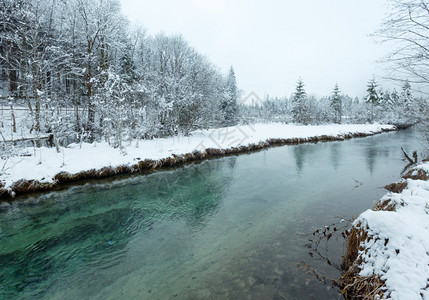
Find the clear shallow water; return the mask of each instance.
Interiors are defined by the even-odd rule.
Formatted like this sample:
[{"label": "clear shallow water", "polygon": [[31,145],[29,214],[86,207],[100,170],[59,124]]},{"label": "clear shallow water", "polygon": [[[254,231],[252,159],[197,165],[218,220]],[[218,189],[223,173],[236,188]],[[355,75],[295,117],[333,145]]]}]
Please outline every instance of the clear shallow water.
[{"label": "clear shallow water", "polygon": [[[3,205],[0,211],[0,299],[338,299],[337,292],[298,268],[297,263],[304,262],[331,278],[338,278],[338,271],[319,259],[308,254],[306,233],[337,221],[338,217],[349,218],[371,207],[385,192],[381,187],[398,179],[405,164],[402,160],[401,145],[410,150],[423,148],[410,130],[347,141],[279,147],[255,153],[212,160],[178,169],[130,178],[125,180],[91,184],[41,196],[22,198],[10,205]],[[343,250],[342,242],[330,247],[330,259],[339,263]],[[355,180],[362,182],[362,186],[356,188]]]}]

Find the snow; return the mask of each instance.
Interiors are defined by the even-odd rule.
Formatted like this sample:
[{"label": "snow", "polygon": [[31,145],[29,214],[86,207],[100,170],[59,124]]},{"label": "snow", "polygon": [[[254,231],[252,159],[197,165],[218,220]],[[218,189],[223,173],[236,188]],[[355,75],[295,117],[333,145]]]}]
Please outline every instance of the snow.
[{"label": "snow", "polygon": [[208,148],[224,149],[258,143],[271,138],[305,138],[324,135],[337,137],[341,137],[347,134],[360,133],[372,134],[380,132],[384,129],[394,129],[391,125],[370,124],[358,125],[340,125],[302,126],[286,124],[272,123],[230,127],[208,130],[193,131],[189,137],[181,136],[150,140],[142,140],[125,143],[123,149],[113,148],[105,142],[89,144],[87,143],[73,144],[66,148],[61,148],[59,153],[53,148],[25,148],[16,156],[6,159],[0,159],[0,181],[8,190],[16,182],[22,179],[31,180],[37,180],[41,182],[53,182],[55,175],[61,172],[73,174],[93,169],[100,169],[104,167],[136,164],[139,160],[150,159],[156,160],[182,154],[190,153],[196,150],[202,151]]},{"label": "snow", "polygon": [[[34,139],[38,138],[38,137],[34,130],[33,133],[28,132],[30,127],[31,129],[33,123],[32,118],[27,107],[21,106],[15,106],[13,110],[13,114],[15,118],[17,132],[12,132],[12,113],[9,106],[5,106],[2,102],[0,105],[0,141],[5,141],[9,142],[12,141],[30,139]],[[39,138],[46,138],[50,134],[40,134]]]},{"label": "snow", "polygon": [[[364,250],[359,253],[363,261],[360,265],[361,269],[359,275],[364,276],[376,275],[385,281],[386,294],[392,299],[429,299],[429,208],[429,182],[426,181],[407,179],[408,186],[400,194],[388,193],[381,200],[392,199],[392,203],[396,203],[396,211],[376,211],[368,210],[360,215],[353,226],[360,226],[366,230],[371,239],[364,242]],[[429,163],[423,163],[415,169],[429,170]]]}]

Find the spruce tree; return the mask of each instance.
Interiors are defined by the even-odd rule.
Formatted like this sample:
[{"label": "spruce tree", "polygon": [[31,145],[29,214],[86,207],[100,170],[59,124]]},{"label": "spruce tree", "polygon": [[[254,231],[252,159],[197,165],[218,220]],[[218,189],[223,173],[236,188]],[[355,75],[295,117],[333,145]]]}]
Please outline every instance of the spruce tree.
[{"label": "spruce tree", "polygon": [[339,89],[338,84],[335,84],[335,85],[332,96],[331,97],[330,105],[332,109],[333,117],[333,121],[338,124],[342,123],[341,122],[342,110],[342,102]]},{"label": "spruce tree", "polygon": [[237,101],[238,99],[238,91],[235,74],[233,67],[231,65],[228,75],[226,83],[224,101],[223,99],[221,107],[224,114],[225,125],[229,126],[236,125],[238,120],[237,121],[238,105]]},{"label": "spruce tree", "polygon": [[414,100],[411,90],[411,87],[407,79],[402,87],[402,89],[400,97],[400,104],[404,113],[409,116],[411,115],[413,110]]},{"label": "spruce tree", "polygon": [[372,122],[376,119],[378,118],[380,110],[379,109],[380,101],[380,97],[378,92],[377,91],[377,86],[378,86],[374,78],[368,82],[367,89],[367,93],[365,101],[368,106],[367,119],[367,121]]},{"label": "spruce tree", "polygon": [[307,125],[308,123],[308,118],[307,97],[302,79],[299,79],[297,83],[296,89],[292,99],[292,108],[291,110],[294,124],[295,123],[299,123]]},{"label": "spruce tree", "polygon": [[377,84],[374,78],[368,82],[367,89],[366,103],[368,103],[374,105],[378,105],[380,100],[380,98],[376,89],[378,85]]}]

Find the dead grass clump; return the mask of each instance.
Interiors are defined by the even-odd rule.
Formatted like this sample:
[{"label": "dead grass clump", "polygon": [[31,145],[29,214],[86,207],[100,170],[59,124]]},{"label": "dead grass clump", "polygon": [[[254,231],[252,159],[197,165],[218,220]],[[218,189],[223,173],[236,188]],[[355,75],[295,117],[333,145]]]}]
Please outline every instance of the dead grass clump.
[{"label": "dead grass clump", "polygon": [[134,170],[132,166],[124,165],[120,165],[121,166],[117,166],[115,169],[116,174],[129,174],[134,172]]},{"label": "dead grass clump", "polygon": [[274,139],[269,139],[267,142],[272,145],[282,145],[287,143],[288,141],[289,140],[278,138],[272,138]]},{"label": "dead grass clump", "polygon": [[196,149],[193,153],[194,159],[201,160],[205,158],[206,156],[206,152],[204,151],[198,151]]},{"label": "dead grass clump", "polygon": [[180,164],[185,163],[185,159],[183,155],[175,155],[173,154],[174,159],[175,157],[176,163]]},{"label": "dead grass clump", "polygon": [[421,180],[429,180],[429,176],[427,172],[421,169],[411,169],[407,174],[403,176],[404,179]]},{"label": "dead grass clump", "polygon": [[363,244],[364,241],[368,241],[372,238],[368,236],[367,231],[363,228],[361,222],[355,226],[354,226],[348,235],[347,242],[346,252],[342,262],[342,269],[346,271],[339,280],[339,283],[341,287],[341,292],[346,299],[378,299],[384,295],[384,289],[385,283],[377,276],[364,277],[359,275],[360,270],[359,265],[362,261],[359,257],[359,252],[365,250]]},{"label": "dead grass clump", "polygon": [[350,268],[357,259],[359,252],[364,250],[361,244],[368,239],[367,232],[361,228],[362,224],[360,222],[357,226],[353,226],[350,232],[346,232],[347,236],[346,252],[343,258],[342,263],[342,269],[346,270]]},{"label": "dead grass clump", "polygon": [[185,163],[186,162],[190,162],[194,160],[195,158],[194,159],[194,154],[192,153],[188,153],[183,155]]},{"label": "dead grass clump", "polygon": [[373,208],[374,211],[391,211],[395,212],[397,208],[397,204],[389,199],[381,201],[381,200],[377,202]]},{"label": "dead grass clump", "polygon": [[372,300],[379,299],[383,298],[385,291],[385,283],[380,277],[376,276],[359,276],[360,269],[355,265],[354,265],[341,277],[340,281],[342,288],[341,292],[345,299],[363,299]]},{"label": "dead grass clump", "polygon": [[110,177],[116,175],[116,169],[111,167],[104,167],[100,169],[97,172],[95,177],[98,178],[103,178]]},{"label": "dead grass clump", "polygon": [[139,164],[134,164],[130,167],[133,169],[133,172],[140,172],[140,169]]},{"label": "dead grass clump", "polygon": [[47,190],[53,187],[55,185],[51,183],[40,183],[39,181],[35,180],[19,180],[12,185],[10,190],[17,194],[20,193],[28,193]]},{"label": "dead grass clump", "polygon": [[387,184],[384,188],[391,192],[396,193],[401,193],[407,186],[408,185],[407,181],[399,181],[401,182],[392,183],[388,185]]},{"label": "dead grass clump", "polygon": [[158,160],[150,160],[150,165],[149,163],[150,169],[157,169],[161,167],[162,167],[162,161]]},{"label": "dead grass clump", "polygon": [[259,143],[255,145],[255,149],[259,150],[264,148],[265,146],[266,145],[262,142]]},{"label": "dead grass clump", "polygon": [[212,157],[221,156],[223,154],[221,150],[222,149],[208,148],[204,151],[206,151],[208,157]]},{"label": "dead grass clump", "polygon": [[145,159],[147,160],[139,161],[138,163],[138,167],[140,171],[151,169],[153,165],[154,161],[153,160]]},{"label": "dead grass clump", "polygon": [[54,177],[54,181],[58,183],[62,183],[66,182],[70,180],[70,176],[71,176],[69,173],[65,172],[61,172],[57,174]]},{"label": "dead grass clump", "polygon": [[298,138],[292,138],[291,140],[291,144],[298,144]]},{"label": "dead grass clump", "polygon": [[238,153],[239,153],[239,149],[237,148],[228,148],[226,149],[221,149],[220,152],[220,156],[233,154]]},{"label": "dead grass clump", "polygon": [[175,165],[176,164],[176,160],[172,157],[166,157],[168,158],[164,158],[158,161],[159,166],[162,167],[171,167]]},{"label": "dead grass clump", "polygon": [[255,145],[251,145],[247,146],[240,146],[232,148],[231,147],[232,153],[240,153],[248,151],[255,150]]}]

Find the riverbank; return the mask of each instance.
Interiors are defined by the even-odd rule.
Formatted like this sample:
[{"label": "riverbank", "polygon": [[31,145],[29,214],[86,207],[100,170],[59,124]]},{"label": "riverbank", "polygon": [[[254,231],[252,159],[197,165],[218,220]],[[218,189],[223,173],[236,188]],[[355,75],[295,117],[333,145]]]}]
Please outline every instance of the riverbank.
[{"label": "riverbank", "polygon": [[390,192],[380,199],[372,210],[368,210],[361,214],[354,222],[348,238],[347,251],[343,261],[343,266],[346,271],[341,280],[343,287],[343,292],[347,299],[363,298],[368,299],[429,299],[429,175],[429,162],[424,162],[409,171],[399,182],[385,186]]},{"label": "riverbank", "polygon": [[105,178],[123,174],[130,174],[179,165],[208,158],[241,153],[257,150],[272,146],[313,142],[343,140],[355,137],[364,137],[397,129],[391,125],[370,124],[360,125],[340,125],[302,126],[275,123],[238,126],[208,130],[193,131],[189,136],[182,136],[160,139],[123,142],[123,147],[114,148],[105,142],[89,144],[83,143],[70,145],[66,148],[61,147],[58,153],[55,148],[29,148],[21,149],[16,156],[6,159],[0,159],[0,198],[11,198],[18,194],[51,190],[67,183],[95,178]]}]

